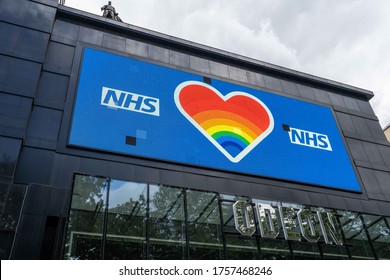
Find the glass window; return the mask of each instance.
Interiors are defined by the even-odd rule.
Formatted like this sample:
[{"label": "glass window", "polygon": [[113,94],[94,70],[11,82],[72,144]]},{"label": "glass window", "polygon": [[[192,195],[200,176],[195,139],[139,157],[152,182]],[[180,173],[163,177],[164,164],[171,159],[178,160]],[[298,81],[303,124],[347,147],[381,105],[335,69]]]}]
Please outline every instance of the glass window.
[{"label": "glass window", "polygon": [[278,238],[276,239],[270,239],[262,238],[264,239],[260,239],[260,253],[261,259],[270,260],[274,260],[291,259],[291,255],[288,243],[286,240]]},{"label": "glass window", "polygon": [[186,192],[182,189],[156,185],[150,185],[150,202],[149,209],[150,213],[149,224],[149,259],[183,259],[187,258],[185,234],[184,194]]},{"label": "glass window", "polygon": [[188,234],[189,242],[189,251],[190,259],[224,259],[220,216],[217,196],[213,193],[203,192],[190,190],[192,191],[187,191],[187,204],[188,222],[189,230]]},{"label": "glass window", "polygon": [[106,235],[105,259],[142,259],[146,258],[146,219],[147,197],[147,184],[138,183],[115,180],[110,180],[110,187],[108,209],[107,236]]},{"label": "glass window", "polygon": [[238,197],[234,197],[223,195],[221,197],[228,200],[221,201],[223,229],[224,234],[225,232],[226,251],[226,255],[227,259],[259,259],[258,249],[258,245],[257,241],[255,237],[242,236],[237,230],[235,226],[234,216],[233,211],[233,205],[236,200],[240,200],[247,201],[249,198]]},{"label": "glass window", "polygon": [[227,259],[234,260],[232,259],[239,260],[252,260],[259,259],[258,249],[258,245],[257,241],[255,237],[250,237],[239,235],[232,235],[228,234],[225,236],[226,244],[226,249]]},{"label": "glass window", "polygon": [[335,245],[324,244],[320,244],[322,252],[323,252],[323,259],[325,259],[332,260],[332,259],[336,260],[345,259],[349,259],[349,256],[347,250],[345,246]]},{"label": "glass window", "polygon": [[292,245],[294,259],[299,260],[312,260],[321,259],[321,254],[320,256],[319,248],[317,243],[301,242],[291,241]]},{"label": "glass window", "polygon": [[5,182],[12,182],[12,177],[13,179],[16,163],[19,155],[21,144],[21,140],[13,139],[12,138],[0,137],[0,181]]},{"label": "glass window", "polygon": [[383,217],[376,216],[370,215],[362,215],[372,242],[376,254],[379,259],[390,259],[390,231]]},{"label": "glass window", "polygon": [[102,178],[90,176],[76,175],[75,179],[68,225],[67,241],[65,247],[66,253],[65,257],[69,259],[101,259],[102,240],[104,220],[104,213],[106,205],[107,195],[107,182],[106,178]]},{"label": "glass window", "polygon": [[371,248],[361,220],[359,214],[351,212],[341,211],[337,211],[341,216],[340,221],[344,234],[346,241],[348,247],[352,257],[352,259],[375,259]]}]

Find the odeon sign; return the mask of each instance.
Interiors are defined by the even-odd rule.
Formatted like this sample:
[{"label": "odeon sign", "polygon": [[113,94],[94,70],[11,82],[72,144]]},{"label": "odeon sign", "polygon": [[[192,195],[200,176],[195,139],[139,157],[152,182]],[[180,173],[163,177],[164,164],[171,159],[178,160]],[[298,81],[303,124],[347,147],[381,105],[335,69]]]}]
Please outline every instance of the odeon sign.
[{"label": "odeon sign", "polygon": [[338,227],[336,218],[334,214],[323,210],[313,211],[307,208],[298,208],[282,206],[274,206],[264,203],[257,203],[252,206],[248,201],[239,200],[233,204],[233,209],[235,225],[236,229],[243,235],[248,236],[252,236],[256,231],[256,225],[255,216],[256,216],[261,237],[275,239],[283,232],[284,238],[287,240],[301,241],[303,239],[314,243],[319,241],[323,236],[323,241],[327,244],[343,245],[342,237]]}]

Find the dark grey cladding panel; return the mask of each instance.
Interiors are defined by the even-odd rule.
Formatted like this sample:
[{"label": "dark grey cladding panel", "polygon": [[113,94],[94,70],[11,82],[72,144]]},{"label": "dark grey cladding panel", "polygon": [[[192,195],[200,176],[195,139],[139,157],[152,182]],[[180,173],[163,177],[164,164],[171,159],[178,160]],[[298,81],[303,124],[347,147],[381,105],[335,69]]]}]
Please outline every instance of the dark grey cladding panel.
[{"label": "dark grey cladding panel", "polygon": [[49,202],[50,196],[50,188],[47,186],[43,186],[35,184],[30,184],[27,188],[27,192],[24,204],[23,211],[24,214],[39,215],[46,215],[47,213],[47,206]]},{"label": "dark grey cladding panel", "polygon": [[344,209],[350,210],[356,212],[364,212],[364,209],[360,199],[349,198],[347,197],[344,199],[345,201],[346,208]]},{"label": "dark grey cladding panel", "polygon": [[361,200],[362,205],[364,210],[362,211],[365,213],[381,215],[383,215],[383,213],[380,208],[375,201],[373,201]]},{"label": "dark grey cladding panel", "polygon": [[342,107],[345,108],[346,106],[345,104],[342,96],[338,94],[334,93],[329,93],[329,95],[331,102],[334,106]]},{"label": "dark grey cladding panel", "polygon": [[46,220],[46,215],[36,215],[22,214],[20,221],[20,226],[17,233],[11,259],[34,260],[39,259],[39,255],[41,250],[42,238],[44,231]]},{"label": "dark grey cladding panel", "polygon": [[34,106],[33,109],[28,127],[25,142],[26,145],[55,150],[56,148],[59,131],[62,115],[62,111],[55,110],[42,107]]},{"label": "dark grey cladding panel", "polygon": [[0,231],[14,231],[16,230],[23,201],[25,195],[26,187],[22,185],[6,184],[0,183]]},{"label": "dark grey cladding panel", "polygon": [[347,208],[346,203],[344,197],[340,196],[332,195],[328,195],[328,202],[329,208],[344,210]]},{"label": "dark grey cladding panel", "polygon": [[338,120],[342,130],[346,132],[350,132],[356,134],[358,134],[357,133],[356,129],[352,120],[352,116],[350,115],[338,112],[336,112],[336,116]]},{"label": "dark grey cladding panel", "polygon": [[246,83],[248,82],[248,77],[247,79],[246,71],[242,69],[231,66],[228,66],[228,70],[230,79],[241,82]]},{"label": "dark grey cladding panel", "polygon": [[88,158],[81,158],[80,163],[79,172],[83,173],[88,174],[103,176],[109,176],[110,164],[103,160],[99,160]]},{"label": "dark grey cladding panel", "polygon": [[48,5],[56,7],[58,6],[58,0],[29,0],[32,1],[37,2]]},{"label": "dark grey cladding panel", "polygon": [[148,52],[148,57],[154,60],[159,61],[166,63],[169,63],[169,57],[170,57],[168,49],[152,45],[149,45]]},{"label": "dark grey cladding panel", "polygon": [[383,194],[387,195],[385,196],[390,196],[390,172],[386,172],[377,170],[375,170],[375,174],[378,182]]},{"label": "dark grey cladding panel", "polygon": [[360,111],[360,107],[359,107],[357,102],[356,99],[350,98],[352,97],[343,96],[344,104],[345,102],[346,108],[347,108],[353,111]]},{"label": "dark grey cladding panel", "polygon": [[0,10],[2,11],[0,14],[0,20],[21,25],[25,20],[27,13],[28,10],[31,3],[30,1],[22,0],[3,0],[1,1],[0,2]]},{"label": "dark grey cladding panel", "polygon": [[114,35],[108,33],[104,33],[103,36],[103,41],[102,46],[109,49],[116,50],[121,52],[125,52],[126,50],[126,39],[122,37]]},{"label": "dark grey cladding panel", "polygon": [[184,173],[184,185],[185,187],[199,189],[208,190],[210,191],[207,186],[207,177],[205,176],[201,176],[194,174],[188,173]]},{"label": "dark grey cladding panel", "polygon": [[277,91],[282,92],[283,90],[281,82],[281,80],[276,78],[264,75],[265,86],[270,89],[273,90]]},{"label": "dark grey cladding panel", "polygon": [[299,93],[297,84],[289,81],[281,80],[282,87],[284,92],[291,95],[295,96],[299,96]]},{"label": "dark grey cladding panel", "polygon": [[385,143],[389,143],[388,142],[380,125],[378,121],[375,120],[365,119],[365,121],[371,133],[372,137],[376,140],[378,140]]},{"label": "dark grey cladding panel", "polygon": [[126,51],[127,53],[143,57],[147,57],[148,55],[148,49],[149,45],[145,43],[130,39],[126,39]]},{"label": "dark grey cladding panel", "polygon": [[[4,137],[0,136],[0,182],[12,182],[16,166],[20,151],[22,140],[13,138]],[[1,209],[0,212],[1,214]]]},{"label": "dark grey cladding panel", "polygon": [[347,138],[347,143],[350,150],[355,161],[356,160],[365,162],[369,162],[369,159],[365,152],[364,148],[363,147],[363,142],[358,140],[354,139]]},{"label": "dark grey cladding panel", "polygon": [[[237,188],[235,192],[234,191],[234,185],[230,186],[230,180],[222,178],[211,177],[207,177],[207,186],[209,189],[210,190],[218,192],[222,194],[237,194]],[[233,191],[232,189],[233,186]]]},{"label": "dark grey cladding panel", "polygon": [[70,190],[68,190],[51,186],[34,184],[30,184],[28,187],[23,209],[23,214],[48,216],[55,216],[66,215],[65,211],[67,207],[66,204],[69,202],[67,201]]},{"label": "dark grey cladding panel", "polygon": [[365,119],[357,116],[351,115],[351,119],[356,130],[356,132],[361,138],[366,139],[373,139],[373,137],[371,133],[367,123]]},{"label": "dark grey cladding panel", "polygon": [[368,142],[363,142],[362,140],[361,144],[362,143],[364,151],[368,158],[368,159],[374,168],[385,168],[384,166],[385,164],[383,160],[379,150],[378,145]]},{"label": "dark grey cladding panel", "polygon": [[310,205],[315,206],[317,206],[328,207],[329,203],[328,200],[328,196],[324,194],[319,193],[315,193],[311,192],[309,194],[308,192],[310,199]]},{"label": "dark grey cladding panel", "polygon": [[386,146],[378,145],[378,148],[382,157],[382,158],[386,165],[389,170],[390,170],[390,146]]},{"label": "dark grey cladding panel", "polygon": [[66,44],[75,45],[76,45],[77,39],[79,35],[80,30],[80,26],[79,25],[59,20],[56,20],[54,24],[51,40]]},{"label": "dark grey cladding panel", "polygon": [[103,34],[105,34],[101,31],[85,27],[81,26],[80,27],[78,38],[78,40],[81,42],[92,44],[97,46],[101,46],[103,42]]},{"label": "dark grey cladding panel", "polygon": [[330,105],[331,103],[330,96],[329,98],[329,93],[326,91],[314,88],[313,90],[314,90],[315,99],[320,102],[325,104]]},{"label": "dark grey cladding panel", "polygon": [[[26,26],[43,31],[47,32],[51,32],[56,13],[56,8],[54,7],[50,7],[46,5],[42,5],[38,3],[32,2],[28,10],[27,15],[23,24]],[[47,2],[43,4],[49,4],[49,2],[55,2],[53,1],[45,1]]]},{"label": "dark grey cladding panel", "polygon": [[70,75],[75,49],[75,48],[70,46],[54,42],[50,42],[43,69],[48,71],[66,75]]},{"label": "dark grey cladding panel", "polygon": [[201,58],[193,56],[190,56],[190,68],[193,70],[208,74],[211,73],[210,70],[210,65],[208,60]]},{"label": "dark grey cladding panel", "polygon": [[[80,163],[81,159],[80,157],[72,156],[61,154],[56,154],[54,158],[53,164],[50,181],[50,185],[52,185],[60,188],[67,189],[71,188],[72,184],[73,176],[74,173],[80,172]],[[129,174],[125,172],[131,173],[131,166],[128,166],[127,170],[119,170],[123,172],[122,174]],[[113,178],[120,178],[117,173],[113,173]]]},{"label": "dark grey cladding panel", "polygon": [[383,198],[383,193],[375,174],[375,171],[371,169],[360,167],[358,167],[358,171],[362,180],[363,184],[368,196],[371,198],[375,199],[379,199]]},{"label": "dark grey cladding panel", "polygon": [[386,202],[377,201],[376,203],[380,210],[380,214],[385,216],[390,217],[390,203]]},{"label": "dark grey cladding panel", "polygon": [[225,64],[220,63],[212,61],[209,61],[210,68],[211,74],[220,77],[229,78],[229,74],[227,65]]},{"label": "dark grey cladding panel", "polygon": [[49,39],[49,34],[5,23],[0,23],[0,51],[1,53],[26,59],[38,62],[43,62],[45,55],[47,46]]},{"label": "dark grey cladding panel", "polygon": [[179,186],[185,186],[184,173],[182,172],[173,171],[165,170],[161,170],[160,173],[160,183],[164,185]]},{"label": "dark grey cladding panel", "polygon": [[247,82],[250,84],[262,87],[266,87],[264,77],[262,74],[257,73],[249,71],[246,71],[247,78]]},{"label": "dark grey cladding panel", "polygon": [[27,184],[34,183],[38,184],[49,185],[50,181],[50,175],[52,171],[53,163],[54,152],[46,150],[31,148],[27,147],[23,147],[21,153],[15,174],[15,182],[18,183]]},{"label": "dark grey cladding panel", "polygon": [[68,77],[47,72],[43,72],[39,84],[38,89],[35,100],[34,99],[35,104],[59,109],[63,109],[64,107],[65,99],[67,91],[69,78]]},{"label": "dark grey cladding panel", "polygon": [[64,189],[51,187],[50,196],[46,211],[46,214],[50,216],[65,216],[67,213],[67,209],[69,202],[70,191]]},{"label": "dark grey cladding panel", "polygon": [[312,204],[311,201],[309,194],[307,191],[295,190],[291,190],[291,199],[296,203],[307,205],[311,205]]},{"label": "dark grey cladding panel", "polygon": [[135,176],[135,180],[138,182],[144,182],[155,183],[159,183],[160,181],[160,172],[158,169],[152,168],[135,166],[134,172]]},{"label": "dark grey cladding panel", "polygon": [[312,100],[315,100],[315,96],[314,91],[312,87],[310,87],[303,85],[298,84],[298,89],[301,97]]},{"label": "dark grey cladding panel", "polygon": [[169,50],[169,63],[173,65],[186,68],[190,68],[190,56],[187,54]]},{"label": "dark grey cladding panel", "polygon": [[31,1],[21,0],[0,0],[0,11],[2,11],[0,15],[0,20],[24,26],[38,30],[46,32],[50,32],[54,19],[56,12],[56,8],[52,7]]},{"label": "dark grey cladding panel", "polygon": [[0,55],[0,91],[21,95],[33,97],[36,91],[40,75],[41,68],[41,64],[28,61],[24,60]]},{"label": "dark grey cladding panel", "polygon": [[25,135],[30,113],[31,111],[32,101],[31,99],[12,95],[4,94],[0,92],[0,135],[21,138],[23,138]]},{"label": "dark grey cladding panel", "polygon": [[366,114],[375,115],[375,112],[374,112],[372,107],[368,101],[364,101],[359,99],[356,99],[356,101],[360,109],[360,111]]}]

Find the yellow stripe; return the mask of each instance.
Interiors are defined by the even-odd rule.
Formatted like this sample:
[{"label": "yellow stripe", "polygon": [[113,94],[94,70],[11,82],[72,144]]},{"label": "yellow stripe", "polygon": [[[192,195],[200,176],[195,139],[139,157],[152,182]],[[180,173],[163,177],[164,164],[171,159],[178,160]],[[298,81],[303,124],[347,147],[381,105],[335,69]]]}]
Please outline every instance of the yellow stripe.
[{"label": "yellow stripe", "polygon": [[254,139],[251,137],[246,133],[240,129],[236,127],[225,125],[217,125],[211,127],[206,130],[208,134],[212,135],[217,132],[226,131],[232,132],[239,135],[244,138],[250,143],[252,143]]},{"label": "yellow stripe", "polygon": [[212,119],[205,121],[200,124],[206,131],[211,127],[219,125],[224,125],[234,127],[238,130],[236,131],[241,131],[246,134],[253,139],[257,138],[259,136],[249,128],[233,120],[231,120],[223,118],[215,118],[217,119]]}]

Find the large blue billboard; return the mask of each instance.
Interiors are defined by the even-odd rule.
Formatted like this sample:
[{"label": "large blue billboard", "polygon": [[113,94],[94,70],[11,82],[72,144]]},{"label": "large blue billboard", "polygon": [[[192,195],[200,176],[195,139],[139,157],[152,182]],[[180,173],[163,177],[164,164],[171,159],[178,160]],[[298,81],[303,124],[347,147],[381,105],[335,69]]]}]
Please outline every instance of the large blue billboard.
[{"label": "large blue billboard", "polygon": [[68,145],[71,145],[124,154],[243,173],[263,176],[334,188],[360,192],[360,187],[332,112],[330,108],[214,79],[206,79],[202,76],[126,57],[86,48],[84,50]]}]

